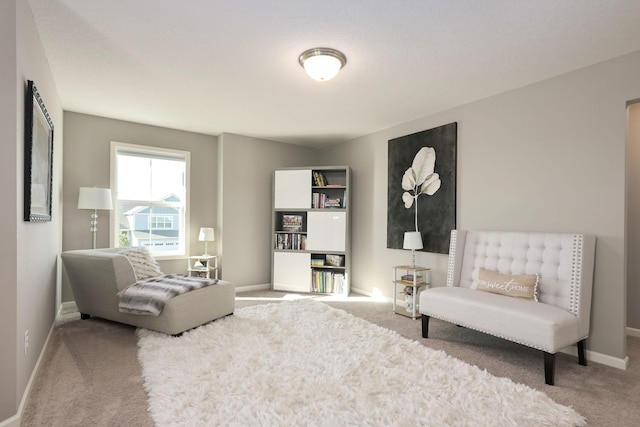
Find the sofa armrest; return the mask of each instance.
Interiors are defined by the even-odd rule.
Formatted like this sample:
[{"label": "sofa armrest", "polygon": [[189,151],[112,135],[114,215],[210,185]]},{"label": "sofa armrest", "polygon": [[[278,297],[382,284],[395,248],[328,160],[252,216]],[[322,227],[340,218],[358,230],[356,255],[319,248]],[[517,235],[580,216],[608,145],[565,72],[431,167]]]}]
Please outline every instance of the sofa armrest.
[{"label": "sofa armrest", "polygon": [[114,251],[104,250],[76,250],[63,252],[61,256],[78,309],[82,313],[108,318],[110,313],[118,312],[118,292],[135,282],[135,274],[130,262],[125,256]]}]

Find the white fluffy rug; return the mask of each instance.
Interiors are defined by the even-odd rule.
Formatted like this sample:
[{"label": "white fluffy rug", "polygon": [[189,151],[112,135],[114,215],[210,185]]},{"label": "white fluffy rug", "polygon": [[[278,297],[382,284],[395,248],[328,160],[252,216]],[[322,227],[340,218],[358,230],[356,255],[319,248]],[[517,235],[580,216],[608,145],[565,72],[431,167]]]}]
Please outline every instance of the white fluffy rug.
[{"label": "white fluffy rug", "polygon": [[149,411],[158,426],[532,426],[571,426],[584,424],[584,419],[572,409],[555,403],[543,393],[505,378],[497,378],[484,371],[342,311],[313,300],[298,300],[278,304],[258,305],[237,309],[234,315],[190,331],[177,338],[139,328],[139,355],[149,399]]}]

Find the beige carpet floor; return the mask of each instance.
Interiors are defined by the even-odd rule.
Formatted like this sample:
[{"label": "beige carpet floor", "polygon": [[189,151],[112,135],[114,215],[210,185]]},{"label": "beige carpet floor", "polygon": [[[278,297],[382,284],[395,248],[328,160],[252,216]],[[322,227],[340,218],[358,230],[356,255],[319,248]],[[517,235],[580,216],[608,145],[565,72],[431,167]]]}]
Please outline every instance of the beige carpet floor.
[{"label": "beige carpet floor", "polygon": [[[24,411],[21,426],[154,426],[147,411],[146,397],[137,356],[135,328],[99,319],[79,320],[79,314],[65,316],[54,329]],[[606,426],[631,427],[640,425],[640,367],[636,362],[640,357],[640,338],[628,338],[628,354],[631,359],[630,368],[625,371],[591,362],[585,367],[578,365],[576,358],[561,353],[556,358],[556,385],[552,387],[544,384],[542,355],[539,351],[433,319],[430,326],[430,339],[421,339],[421,322],[392,313],[390,303],[376,302],[368,298],[355,295],[345,301],[323,297],[315,297],[334,307],[339,308],[435,349],[442,350],[457,358],[486,370],[497,376],[504,376],[544,392],[557,402],[574,408],[587,418],[589,426]],[[278,292],[263,291],[242,293],[237,297],[237,307],[281,301],[298,296]]]}]

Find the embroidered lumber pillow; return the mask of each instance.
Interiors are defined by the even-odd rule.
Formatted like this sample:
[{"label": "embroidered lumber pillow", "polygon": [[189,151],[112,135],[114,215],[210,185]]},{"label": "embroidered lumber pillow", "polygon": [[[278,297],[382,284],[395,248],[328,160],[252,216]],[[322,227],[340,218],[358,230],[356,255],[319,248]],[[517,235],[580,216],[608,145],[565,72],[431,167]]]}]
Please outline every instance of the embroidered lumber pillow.
[{"label": "embroidered lumber pillow", "polygon": [[152,277],[156,277],[163,274],[157,262],[151,255],[146,247],[133,247],[129,248],[122,248],[119,252],[127,257],[133,268],[136,277],[136,281],[141,281]]},{"label": "embroidered lumber pillow", "polygon": [[538,301],[537,295],[538,279],[538,274],[517,275],[503,274],[493,271],[487,270],[483,268],[479,268],[477,285],[476,289],[482,291],[494,293],[514,297]]}]

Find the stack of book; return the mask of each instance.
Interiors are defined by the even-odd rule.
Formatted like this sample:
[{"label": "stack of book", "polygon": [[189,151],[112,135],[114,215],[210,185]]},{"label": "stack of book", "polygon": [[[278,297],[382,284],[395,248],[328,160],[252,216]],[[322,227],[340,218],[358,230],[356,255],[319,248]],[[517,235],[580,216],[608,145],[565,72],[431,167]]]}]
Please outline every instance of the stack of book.
[{"label": "stack of book", "polygon": [[341,206],[341,199],[339,198],[327,198],[324,205],[325,208],[340,208]]},{"label": "stack of book", "polygon": [[282,216],[282,228],[284,231],[297,232],[301,232],[303,228],[303,215],[296,215],[286,214]]},{"label": "stack of book", "polygon": [[[404,282],[413,284],[414,282],[414,276],[411,274],[401,275],[401,281]],[[415,284],[421,284],[425,283],[425,279],[424,276],[416,276]]]}]

